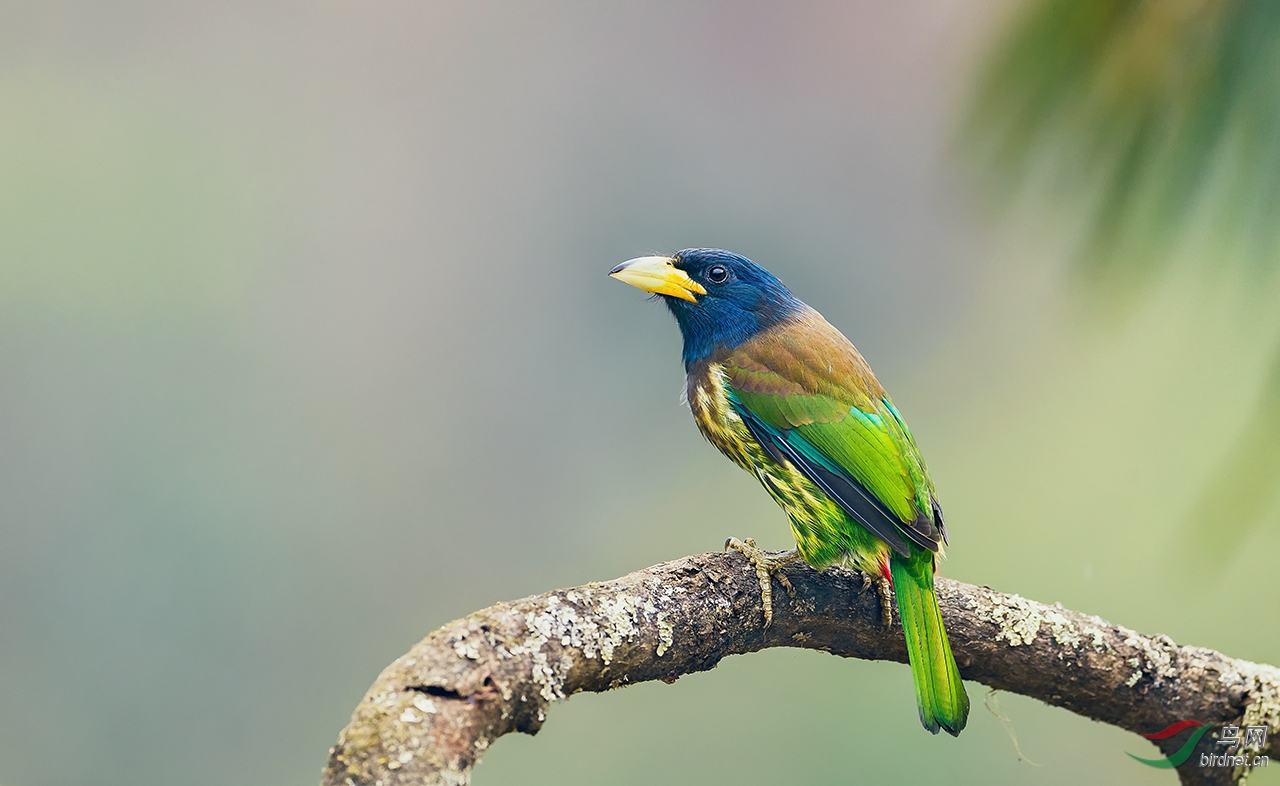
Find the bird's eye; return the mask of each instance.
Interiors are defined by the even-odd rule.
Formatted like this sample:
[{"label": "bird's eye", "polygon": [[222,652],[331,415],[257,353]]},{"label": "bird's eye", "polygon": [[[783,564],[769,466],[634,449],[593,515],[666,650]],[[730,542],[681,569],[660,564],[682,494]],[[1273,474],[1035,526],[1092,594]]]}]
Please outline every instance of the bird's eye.
[{"label": "bird's eye", "polygon": [[728,277],[728,271],[726,267],[722,265],[712,265],[707,271],[707,279],[713,283],[723,283]]}]

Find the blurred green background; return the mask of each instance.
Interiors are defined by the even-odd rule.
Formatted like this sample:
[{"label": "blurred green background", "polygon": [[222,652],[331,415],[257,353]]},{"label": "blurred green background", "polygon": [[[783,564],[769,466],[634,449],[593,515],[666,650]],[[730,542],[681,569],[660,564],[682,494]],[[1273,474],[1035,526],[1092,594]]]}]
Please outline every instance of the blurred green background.
[{"label": "blurred green background", "polygon": [[[378,671],[435,626],[493,602],[616,575],[751,535],[772,549],[790,545],[782,514],[751,480],[703,443],[680,403],[679,334],[664,310],[603,274],[628,257],[698,245],[729,247],[766,265],[858,343],[912,424],[940,489],[954,543],[943,573],[1251,659],[1280,663],[1280,628],[1267,579],[1280,549],[1273,432],[1280,407],[1274,277],[1266,177],[1233,180],[1211,161],[1173,209],[1142,198],[1181,191],[1159,178],[1221,148],[1177,142],[1194,110],[1163,112],[1181,82],[1116,95],[1112,51],[1144,51],[1158,76],[1191,51],[1223,52],[1233,39],[1107,35],[1146,28],[1141,14],[1060,19],[1061,1],[1011,16],[1001,2],[854,3],[116,2],[54,1],[0,4],[0,786],[314,784],[338,731]],[[933,738],[919,729],[906,667],[773,649],[676,682],[577,697],[557,707],[539,737],[504,738],[477,769],[475,784],[1175,783],[1175,776],[1131,761],[1156,749],[1137,737],[1010,694],[997,699],[1020,745],[979,699],[962,738]],[[1152,29],[1188,31],[1221,3],[1168,3],[1184,10]],[[1218,135],[1248,141],[1257,129],[1230,113],[1251,94],[1218,110]],[[1235,142],[1233,167],[1265,171],[1276,151]],[[1126,170],[1132,148],[1175,151]],[[1224,521],[1215,493],[1246,505]],[[1097,79],[1054,81],[1068,66]]]}]

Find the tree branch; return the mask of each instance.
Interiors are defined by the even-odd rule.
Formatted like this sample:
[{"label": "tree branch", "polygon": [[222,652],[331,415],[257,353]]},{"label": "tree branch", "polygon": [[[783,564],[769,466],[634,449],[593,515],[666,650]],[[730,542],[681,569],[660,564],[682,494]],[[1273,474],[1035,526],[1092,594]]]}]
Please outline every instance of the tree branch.
[{"label": "tree branch", "polygon": [[[515,731],[536,734],[552,702],[583,690],[599,692],[647,680],[675,681],[679,676],[713,668],[723,657],[779,646],[811,648],[846,657],[906,662],[906,652],[900,624],[884,629],[875,592],[864,592],[860,573],[835,568],[820,573],[799,562],[783,570],[796,590],[793,596],[775,586],[773,624],[765,629],[756,574],[738,553],[708,553],[668,562],[613,580],[497,604],[436,630],[385,669],[367,693],[331,751],[322,786],[462,786],[484,752],[500,736]],[[1182,719],[1269,728],[1263,755],[1280,756],[1280,668],[1238,660],[1204,648],[1180,647],[1165,635],[1147,636],[1084,614],[940,577],[935,585],[961,676],[996,689],[1019,693],[1137,733],[1152,733]],[[1198,766],[1200,753],[1225,751],[1213,743],[1217,732],[1203,736],[1193,755],[1177,770],[1184,784],[1227,784],[1241,777],[1243,770]],[[1173,753],[1188,736],[1186,732],[1157,743],[1166,755]]]}]

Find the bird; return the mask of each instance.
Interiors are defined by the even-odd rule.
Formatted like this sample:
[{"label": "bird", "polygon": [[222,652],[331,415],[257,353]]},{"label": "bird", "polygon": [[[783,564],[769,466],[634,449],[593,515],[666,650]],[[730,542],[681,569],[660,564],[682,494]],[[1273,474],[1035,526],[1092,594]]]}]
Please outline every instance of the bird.
[{"label": "bird", "polygon": [[690,248],[668,256],[642,256],[615,266],[608,275],[660,298],[674,316],[683,338],[682,357],[686,373],[685,397],[700,433],[724,455],[756,478],[787,515],[797,548],[778,557],[756,548],[753,540],[730,538],[725,547],[741,551],[754,566],[761,583],[766,630],[772,619],[770,579],[774,574],[789,587],[779,568],[800,558],[818,570],[840,563],[863,572],[864,588],[875,578],[885,624],[891,624],[893,595],[903,628],[921,723],[929,732],[959,735],[968,720],[969,701],[948,641],[934,587],[934,575],[949,542],[942,510],[923,457],[903,417],[854,345],[814,309],[798,299],[769,271],[745,257],[719,248]]}]

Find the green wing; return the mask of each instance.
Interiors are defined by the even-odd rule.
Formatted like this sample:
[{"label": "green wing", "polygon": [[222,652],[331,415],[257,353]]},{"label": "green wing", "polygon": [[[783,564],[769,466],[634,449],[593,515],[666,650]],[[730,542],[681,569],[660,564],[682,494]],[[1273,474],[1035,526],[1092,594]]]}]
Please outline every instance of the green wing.
[{"label": "green wing", "polygon": [[[769,451],[787,458],[858,520],[905,556],[908,550],[895,529],[930,551],[937,551],[944,537],[940,512],[925,464],[907,426],[856,350],[831,328],[840,341],[801,325],[787,327],[800,335],[771,335],[745,344],[729,355],[724,364],[730,398],[757,440]],[[816,342],[827,351],[814,353],[810,345]],[[795,351],[801,343],[812,351]]]}]

